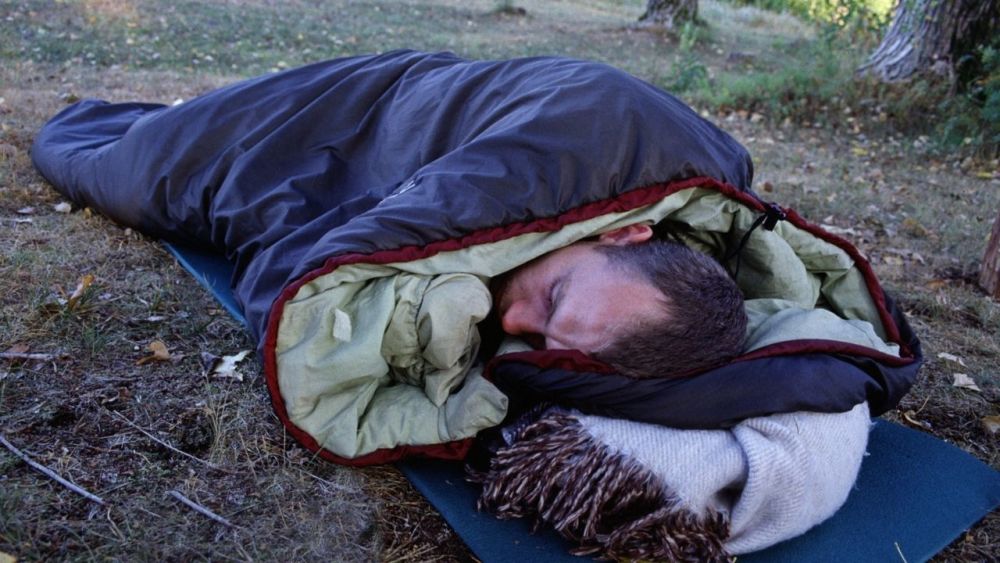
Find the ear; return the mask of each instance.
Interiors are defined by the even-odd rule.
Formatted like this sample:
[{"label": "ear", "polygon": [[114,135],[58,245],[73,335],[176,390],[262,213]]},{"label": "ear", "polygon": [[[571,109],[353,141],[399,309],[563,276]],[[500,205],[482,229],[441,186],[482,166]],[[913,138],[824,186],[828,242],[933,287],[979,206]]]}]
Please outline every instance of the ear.
[{"label": "ear", "polygon": [[635,244],[647,241],[652,237],[653,232],[650,226],[645,224],[633,224],[603,233],[598,238],[598,242],[602,244],[619,245]]}]

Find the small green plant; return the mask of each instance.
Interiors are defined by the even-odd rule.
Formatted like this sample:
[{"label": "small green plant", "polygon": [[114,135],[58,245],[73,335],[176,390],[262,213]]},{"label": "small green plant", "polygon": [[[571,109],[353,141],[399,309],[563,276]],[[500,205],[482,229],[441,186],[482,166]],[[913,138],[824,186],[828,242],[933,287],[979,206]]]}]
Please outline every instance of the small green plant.
[{"label": "small green plant", "polygon": [[111,341],[111,337],[99,328],[89,324],[84,324],[80,330],[81,345],[82,349],[92,358],[98,357],[107,347]]},{"label": "small green plant", "polygon": [[499,0],[493,13],[505,15],[520,16],[526,15],[526,10],[522,7],[516,6],[513,0]]},{"label": "small green plant", "polygon": [[702,62],[694,51],[699,39],[701,31],[698,25],[692,22],[687,22],[681,27],[678,38],[678,56],[669,74],[664,81],[664,86],[669,90],[676,93],[682,93],[709,89],[711,85],[708,69]]},{"label": "small green plant", "polygon": [[978,60],[979,72],[966,84],[962,93],[944,99],[940,106],[942,113],[948,116],[940,128],[940,140],[945,146],[968,145],[982,156],[993,157],[1000,155],[1000,38],[991,44],[980,48],[973,58]]},{"label": "small green plant", "polygon": [[706,90],[710,89],[710,81],[707,67],[694,55],[686,54],[679,59],[671,68],[670,72],[664,82],[665,89],[677,93],[681,93]]}]

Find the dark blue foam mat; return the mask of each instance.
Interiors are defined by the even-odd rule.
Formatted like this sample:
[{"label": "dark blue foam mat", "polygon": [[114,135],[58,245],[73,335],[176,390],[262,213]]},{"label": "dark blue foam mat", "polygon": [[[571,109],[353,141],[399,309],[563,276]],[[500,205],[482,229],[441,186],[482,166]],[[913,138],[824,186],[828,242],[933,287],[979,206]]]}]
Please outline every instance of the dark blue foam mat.
[{"label": "dark blue foam mat", "polygon": [[[868,451],[855,486],[846,503],[832,518],[801,536],[756,553],[738,557],[740,563],[858,562],[926,561],[1000,503],[1000,473],[955,447],[926,434],[884,421],[877,421],[870,436]],[[499,521],[473,510],[478,488],[463,481],[460,464],[418,460],[402,464],[402,470],[416,487],[441,511],[474,553],[487,562],[516,562],[540,550],[546,550],[546,561],[581,561],[565,554],[571,546],[551,533],[530,536],[528,523],[520,521]]]},{"label": "dark blue foam mat", "polygon": [[[926,561],[1000,504],[1000,473],[957,448],[924,433],[884,421],[877,421],[869,439],[868,456],[864,459],[858,480],[845,505],[831,519],[801,536],[757,553],[739,557],[740,563],[827,562],[850,562]],[[479,487],[465,482],[461,463],[432,460],[410,460],[397,465],[413,484],[443,516],[476,556],[486,563],[521,563],[534,560],[578,562],[582,559],[569,555],[570,544],[550,531],[530,533],[530,523],[523,520],[500,520],[474,510]],[[217,254],[167,244],[167,248],[192,275],[238,320],[245,321],[229,287],[233,267]]]},{"label": "dark blue foam mat", "polygon": [[203,250],[190,247],[164,243],[165,247],[192,276],[204,287],[209,290],[216,299],[234,319],[246,326],[246,320],[232,292],[231,281],[234,267],[220,255],[213,250]]}]

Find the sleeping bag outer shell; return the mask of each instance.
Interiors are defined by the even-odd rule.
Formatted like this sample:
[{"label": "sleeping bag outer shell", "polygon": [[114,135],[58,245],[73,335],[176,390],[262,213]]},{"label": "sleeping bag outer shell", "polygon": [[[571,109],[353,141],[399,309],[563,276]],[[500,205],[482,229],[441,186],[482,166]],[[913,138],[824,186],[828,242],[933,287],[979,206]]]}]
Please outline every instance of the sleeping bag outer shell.
[{"label": "sleeping bag outer shell", "polygon": [[[275,410],[294,436],[327,459],[352,464],[387,462],[411,454],[460,459],[467,451],[469,439],[439,444],[403,444],[351,458],[331,453],[288,420],[274,351],[283,309],[303,286],[346,265],[409,262],[532,233],[557,233],[567,225],[648,206],[678,192],[696,187],[721,193],[755,214],[768,209],[750,189],[753,164],[742,146],[673,97],[625,73],[602,64],[558,58],[468,61],[447,53],[398,52],[333,60],[239,82],[174,107],[83,100],[58,114],[40,132],[31,154],[40,172],[70,199],[151,236],[217,250],[236,264],[233,287],[261,351]],[[607,368],[574,354],[537,352],[492,360],[487,374],[517,403],[556,393],[568,404],[593,413],[628,417],[683,428],[726,428],[745,416],[802,410],[842,412],[867,399],[875,415],[893,406],[910,385],[921,359],[919,343],[856,249],[788,212],[785,224],[832,244],[852,259],[870,297],[886,341],[900,346],[898,358],[858,346],[814,340],[788,342],[759,350],[718,369],[682,380],[636,382],[607,373]]]}]

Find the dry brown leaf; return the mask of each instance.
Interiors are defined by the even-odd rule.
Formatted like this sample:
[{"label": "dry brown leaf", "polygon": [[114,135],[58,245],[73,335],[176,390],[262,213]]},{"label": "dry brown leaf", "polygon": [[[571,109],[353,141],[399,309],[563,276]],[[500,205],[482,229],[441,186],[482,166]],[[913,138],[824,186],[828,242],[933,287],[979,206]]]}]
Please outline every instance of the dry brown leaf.
[{"label": "dry brown leaf", "polygon": [[929,233],[928,229],[921,224],[918,220],[912,217],[907,217],[902,220],[901,225],[903,231],[912,236],[917,237],[926,237]]},{"label": "dry brown leaf", "polygon": [[135,363],[138,365],[143,365],[150,362],[159,361],[170,361],[172,358],[167,346],[160,340],[154,340],[146,347],[152,354],[140,359]]},{"label": "dry brown leaf", "polygon": [[22,343],[16,343],[7,350],[6,349],[6,353],[11,354],[24,354],[28,352],[30,348],[29,345]]},{"label": "dry brown leaf", "polygon": [[929,289],[934,290],[939,290],[947,286],[948,284],[947,280],[939,279],[935,279],[930,281],[926,284]]},{"label": "dry brown leaf", "polygon": [[68,310],[73,310],[78,306],[79,301],[86,291],[92,284],[95,278],[92,274],[85,274],[80,280],[76,288],[67,301],[66,306]]},{"label": "dry brown leaf", "polygon": [[981,418],[981,422],[985,431],[991,435],[995,435],[1000,429],[1000,416],[995,415],[993,416],[986,416]]},{"label": "dry brown leaf", "polygon": [[980,392],[981,390],[972,378],[966,374],[962,373],[953,373],[954,379],[953,386]]}]

